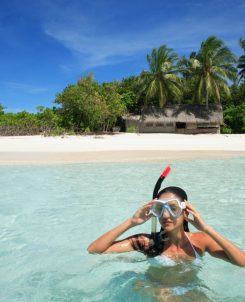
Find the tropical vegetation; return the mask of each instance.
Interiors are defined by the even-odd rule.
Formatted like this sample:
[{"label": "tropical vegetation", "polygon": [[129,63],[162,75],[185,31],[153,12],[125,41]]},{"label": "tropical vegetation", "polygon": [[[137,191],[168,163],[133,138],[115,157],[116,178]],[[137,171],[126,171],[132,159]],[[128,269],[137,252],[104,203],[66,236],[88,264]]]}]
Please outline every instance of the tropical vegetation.
[{"label": "tropical vegetation", "polygon": [[208,107],[210,98],[211,96],[216,102],[220,103],[221,99],[221,91],[230,97],[230,92],[227,80],[236,80],[236,69],[233,65],[236,61],[235,55],[231,52],[229,48],[225,46],[222,40],[218,39],[214,36],[210,36],[206,41],[202,42],[200,49],[198,53],[192,53],[187,68],[186,72],[190,71],[189,72],[191,76],[190,78],[194,83],[193,97],[196,101],[201,103],[205,99],[206,106]]},{"label": "tropical vegetation", "polygon": [[153,48],[152,53],[147,55],[147,59],[149,66],[149,71],[142,71],[140,78],[142,89],[145,93],[145,100],[148,101],[151,99],[159,99],[159,106],[162,107],[169,101],[177,99],[177,101],[181,99],[182,92],[181,81],[178,75],[178,70],[177,66],[178,58],[177,54],[173,53],[173,50],[169,48],[165,45],[158,48]]},{"label": "tropical vegetation", "polygon": [[126,113],[139,114],[144,106],[153,105],[161,107],[166,105],[179,103],[188,104],[207,104],[218,103],[222,104],[224,113],[224,125],[222,129],[223,133],[245,133],[245,39],[240,38],[239,43],[243,53],[238,59],[230,50],[223,41],[214,36],[210,36],[200,44],[200,49],[186,57],[178,57],[176,53],[165,45],[155,48],[146,57],[149,66],[148,70],[143,70],[140,74],[117,81],[99,84],[91,74],[83,77],[75,84],[68,85],[55,98],[53,108],[39,106],[36,113],[31,113],[24,111],[16,113],[7,113],[4,105],[0,103],[0,135],[30,135],[34,134],[57,135],[65,133],[72,134],[98,132],[109,132],[122,127],[122,118]]},{"label": "tropical vegetation", "polygon": [[241,56],[240,57],[238,61],[238,65],[237,66],[239,70],[240,68],[239,74],[238,72],[239,77],[239,81],[243,81],[244,82],[245,80],[245,39],[240,39],[240,45],[244,52],[244,54]]}]

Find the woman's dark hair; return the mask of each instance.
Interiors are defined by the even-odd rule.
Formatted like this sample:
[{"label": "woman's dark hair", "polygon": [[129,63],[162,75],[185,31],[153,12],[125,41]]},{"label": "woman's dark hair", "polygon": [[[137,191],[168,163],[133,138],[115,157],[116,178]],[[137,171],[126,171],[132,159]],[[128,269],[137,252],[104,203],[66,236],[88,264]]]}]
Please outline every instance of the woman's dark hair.
[{"label": "woman's dark hair", "polygon": [[[156,233],[154,237],[152,236],[148,236],[150,240],[148,245],[145,244],[144,236],[145,235],[141,234],[137,237],[132,238],[132,244],[135,250],[136,250],[143,253],[149,257],[154,257],[161,254],[163,252],[164,246],[164,242],[166,238],[166,234],[164,232],[163,228],[161,228],[160,232]],[[162,194],[167,192],[172,193],[178,197],[183,201],[188,199],[186,192],[182,189],[178,187],[172,186],[163,189],[158,193],[157,197],[159,199]],[[188,223],[185,219],[183,222],[183,227],[185,232],[189,232]]]}]

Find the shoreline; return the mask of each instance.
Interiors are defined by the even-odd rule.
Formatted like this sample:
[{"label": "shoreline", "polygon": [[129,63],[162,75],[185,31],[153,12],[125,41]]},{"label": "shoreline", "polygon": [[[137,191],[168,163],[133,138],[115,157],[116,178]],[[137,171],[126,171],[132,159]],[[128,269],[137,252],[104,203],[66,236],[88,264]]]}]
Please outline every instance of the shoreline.
[{"label": "shoreline", "polygon": [[9,137],[0,137],[0,165],[50,165],[65,164],[111,162],[148,162],[171,161],[187,160],[210,159],[221,159],[233,157],[245,157],[245,134],[226,135],[212,134],[189,135],[173,134],[141,134],[119,133],[121,134],[105,135],[77,136],[55,137],[31,136]]},{"label": "shoreline", "polygon": [[146,162],[174,161],[197,160],[210,160],[240,157],[245,157],[245,152],[237,151],[200,151],[162,151],[154,150],[150,151],[140,150],[135,151],[104,151],[80,152],[82,153],[75,152],[57,153],[51,152],[53,153],[44,152],[46,153],[32,152],[22,152],[0,153],[0,166],[9,165],[58,165],[71,164],[94,163],[110,163],[117,162],[115,163]]}]

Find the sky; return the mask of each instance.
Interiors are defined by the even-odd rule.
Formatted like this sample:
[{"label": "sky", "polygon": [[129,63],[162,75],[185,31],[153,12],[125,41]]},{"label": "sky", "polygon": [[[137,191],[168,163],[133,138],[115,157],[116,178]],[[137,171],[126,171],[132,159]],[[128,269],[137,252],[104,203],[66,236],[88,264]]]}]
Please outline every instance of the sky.
[{"label": "sky", "polygon": [[211,35],[215,35],[224,40],[225,44],[239,57],[243,52],[239,46],[239,38],[245,38],[245,0],[170,0],[130,0],[118,1],[112,0],[20,0],[1,0],[0,9],[0,103],[4,105],[6,112],[16,112],[24,110],[35,112],[38,105],[52,107],[57,93],[61,92],[66,86],[77,82],[80,77],[93,72],[97,81],[102,82],[117,80],[133,75],[138,75],[144,69],[148,69],[146,55],[154,48],[164,44],[173,49],[180,56],[184,55],[188,56],[191,51],[198,51],[201,42]]}]

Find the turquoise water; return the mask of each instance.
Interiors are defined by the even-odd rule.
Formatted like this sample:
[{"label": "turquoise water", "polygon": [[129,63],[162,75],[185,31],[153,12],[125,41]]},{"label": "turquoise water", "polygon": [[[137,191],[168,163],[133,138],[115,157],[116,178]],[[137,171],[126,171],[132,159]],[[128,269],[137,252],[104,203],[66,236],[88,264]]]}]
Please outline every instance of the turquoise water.
[{"label": "turquoise water", "polygon": [[[55,166],[0,166],[1,189],[0,194],[0,301],[12,302],[43,301],[120,301],[230,301],[234,302],[245,301],[245,270],[205,254],[202,268],[196,268],[186,265],[178,265],[174,267],[158,268],[151,267],[143,255],[135,252],[117,255],[90,255],[85,251],[89,243],[104,232],[130,217],[138,207],[151,198],[152,189],[156,180],[164,167],[169,163],[130,164],[87,164]],[[244,249],[245,245],[245,157],[236,159],[177,162],[172,165],[172,172],[164,185],[177,185],[183,187],[187,192],[190,200],[198,209],[207,222],[222,234]],[[133,229],[126,235],[150,231],[150,222]]]}]

